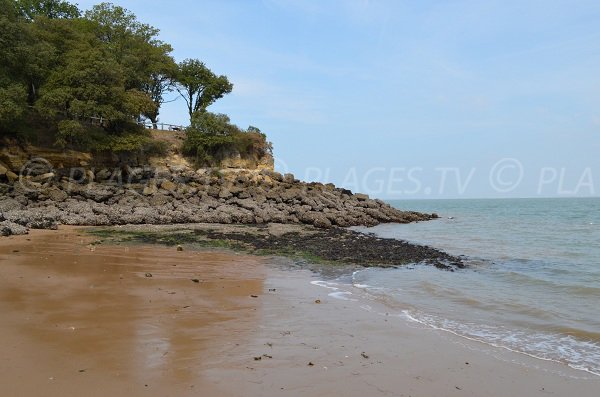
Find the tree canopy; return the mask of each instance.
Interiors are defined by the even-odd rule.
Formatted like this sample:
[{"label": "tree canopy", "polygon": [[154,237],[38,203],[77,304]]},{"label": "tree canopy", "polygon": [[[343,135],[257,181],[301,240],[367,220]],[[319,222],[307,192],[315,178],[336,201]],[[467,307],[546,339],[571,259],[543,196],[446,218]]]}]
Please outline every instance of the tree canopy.
[{"label": "tree canopy", "polygon": [[76,18],[80,16],[81,12],[76,5],[68,3],[67,1],[57,0],[45,0],[41,1],[31,0],[16,0],[16,7],[20,15],[25,18],[30,20],[34,20],[40,16],[52,19],[63,18]]},{"label": "tree canopy", "polygon": [[48,131],[54,135],[57,146],[66,146],[80,142],[90,142],[84,135],[116,137],[126,134],[142,134],[144,129],[138,126],[139,120],[148,120],[156,126],[161,106],[168,99],[167,94],[176,89],[185,100],[191,119],[194,112],[202,111],[232,90],[232,85],[225,76],[214,74],[202,61],[189,59],[177,64],[172,55],[172,46],[159,39],[159,29],[140,21],[133,13],[122,7],[108,2],[98,4],[83,13],[75,4],[62,0],[0,0],[0,135],[15,134],[34,129]]},{"label": "tree canopy", "polygon": [[176,75],[176,88],[187,104],[190,121],[193,119],[194,113],[206,110],[207,107],[226,94],[232,92],[233,86],[224,75],[216,76],[202,61],[195,59],[186,59],[178,64]]}]

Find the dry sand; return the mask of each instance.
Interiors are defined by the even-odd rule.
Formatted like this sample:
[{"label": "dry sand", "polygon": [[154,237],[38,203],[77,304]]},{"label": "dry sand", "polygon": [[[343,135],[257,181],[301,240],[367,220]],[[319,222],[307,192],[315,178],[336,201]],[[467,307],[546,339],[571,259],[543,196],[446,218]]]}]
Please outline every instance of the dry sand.
[{"label": "dry sand", "polygon": [[76,228],[62,228],[58,231],[33,231],[30,235],[0,239],[0,396],[14,397],[125,396],[504,396],[598,396],[600,388],[600,378],[556,363],[542,361],[501,349],[497,349],[425,327],[385,313],[385,304],[371,301],[369,309],[359,302],[345,301],[328,296],[328,290],[309,283],[317,277],[307,271],[282,270],[268,263],[270,259],[213,251],[198,252],[153,246],[90,246],[91,239]]}]

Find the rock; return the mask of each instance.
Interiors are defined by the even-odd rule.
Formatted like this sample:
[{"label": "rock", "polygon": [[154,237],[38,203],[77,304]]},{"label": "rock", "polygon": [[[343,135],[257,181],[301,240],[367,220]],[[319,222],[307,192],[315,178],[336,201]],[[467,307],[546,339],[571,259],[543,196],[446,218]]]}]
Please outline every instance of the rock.
[{"label": "rock", "polygon": [[107,169],[103,169],[99,171],[98,171],[95,176],[97,181],[102,181],[106,180],[110,178],[112,174],[112,172]]},{"label": "rock", "polygon": [[230,190],[224,188],[219,191],[218,197],[222,199],[227,199],[232,197],[232,192],[231,194]]},{"label": "rock", "polygon": [[12,198],[6,197],[2,199],[0,199],[0,213],[5,212],[16,210],[22,210],[24,205],[17,200]]},{"label": "rock", "polygon": [[264,176],[262,177],[267,177],[274,181],[281,182],[283,181],[283,176],[281,173],[266,169],[260,171],[260,175]]},{"label": "rock", "polygon": [[146,196],[148,196],[156,194],[158,191],[158,189],[155,182],[153,181],[151,181],[148,185],[144,187],[142,194]]},{"label": "rock", "polygon": [[10,183],[13,183],[19,179],[18,175],[13,172],[9,170],[8,170],[5,175]]},{"label": "rock", "polygon": [[43,191],[43,194],[47,196],[51,201],[58,202],[62,202],[66,200],[69,197],[67,193],[62,190],[58,188],[53,186]]},{"label": "rock", "polygon": [[95,179],[95,175],[93,171],[88,169],[88,170],[85,171],[86,180],[90,182],[93,182]]},{"label": "rock", "polygon": [[189,169],[188,168],[186,165],[182,164],[171,164],[173,165],[169,165],[168,168],[172,174],[179,174]]},{"label": "rock", "polygon": [[283,182],[292,184],[293,183],[295,182],[295,178],[293,174],[289,173],[286,173],[283,177]]},{"label": "rock", "polygon": [[23,235],[28,233],[27,227],[21,225],[10,221],[2,221],[0,224],[0,236]]},{"label": "rock", "polygon": [[154,171],[155,175],[155,178],[162,179],[166,178],[170,178],[172,175],[168,167],[162,166],[157,166]]},{"label": "rock", "polygon": [[352,196],[355,198],[359,201],[365,201],[369,200],[369,196],[365,194],[359,193],[357,193]]},{"label": "rock", "polygon": [[27,223],[26,227],[30,229],[36,229],[57,230],[58,226],[57,221],[51,218],[44,218],[42,219],[34,220],[30,222]]},{"label": "rock", "polygon": [[314,225],[315,227],[324,228],[328,228],[332,226],[331,221],[322,213],[310,212],[306,212],[299,217],[302,222]]},{"label": "rock", "polygon": [[166,195],[159,193],[157,193],[150,197],[150,204],[154,207],[159,207],[163,206],[169,202],[170,201],[169,197],[165,196]]},{"label": "rock", "polygon": [[164,180],[163,180],[160,186],[161,188],[167,191],[175,191],[177,187],[176,184],[167,179],[166,179]]},{"label": "rock", "polygon": [[91,183],[85,186],[84,188],[78,189],[78,193],[83,197],[90,199],[96,202],[104,202],[115,194],[110,188],[99,184]]},{"label": "rock", "polygon": [[31,181],[36,182],[46,182],[46,181],[54,178],[55,177],[55,173],[51,172],[47,173],[46,173],[35,176],[31,178]]},{"label": "rock", "polygon": [[238,196],[242,193],[245,192],[246,188],[239,186],[232,186],[228,189],[232,195]]}]

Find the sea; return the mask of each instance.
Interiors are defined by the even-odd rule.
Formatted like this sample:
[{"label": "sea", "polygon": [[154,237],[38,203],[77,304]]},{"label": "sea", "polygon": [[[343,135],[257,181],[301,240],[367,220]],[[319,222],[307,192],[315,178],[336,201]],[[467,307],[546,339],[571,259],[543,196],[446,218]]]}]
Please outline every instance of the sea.
[{"label": "sea", "polygon": [[600,198],[537,198],[533,199],[478,199],[389,201],[395,208],[440,214],[438,220],[409,224],[384,224],[376,227],[358,229],[381,237],[399,239],[435,247],[455,255],[463,255],[468,267],[454,272],[439,270],[431,266],[416,264],[392,269],[366,268],[335,280],[314,282],[332,290],[331,295],[343,299],[372,299],[385,304],[389,313],[401,315],[410,321],[483,343],[510,350],[543,360],[555,361],[600,377]]}]

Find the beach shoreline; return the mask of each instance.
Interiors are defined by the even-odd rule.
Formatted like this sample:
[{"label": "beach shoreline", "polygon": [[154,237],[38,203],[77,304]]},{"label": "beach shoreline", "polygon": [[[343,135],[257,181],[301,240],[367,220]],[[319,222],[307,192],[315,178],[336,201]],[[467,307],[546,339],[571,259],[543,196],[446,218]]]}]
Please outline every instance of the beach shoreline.
[{"label": "beach shoreline", "polygon": [[164,396],[212,395],[219,396],[330,395],[455,396],[564,395],[595,396],[600,385],[600,378],[561,364],[540,360],[459,337],[415,323],[386,308],[385,302],[361,303],[358,289],[350,298],[337,296],[323,286],[323,276],[307,270],[286,270],[270,258],[212,249],[178,251],[174,246],[92,244],[96,238],[75,227],[60,227],[58,231],[34,230],[24,236],[13,236],[0,240],[0,310],[3,320],[0,326],[0,382],[12,396],[36,396],[43,390],[45,396],[91,395]]}]

